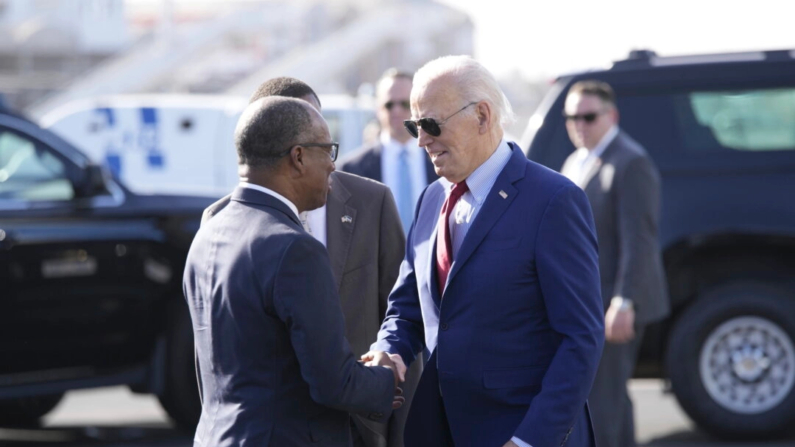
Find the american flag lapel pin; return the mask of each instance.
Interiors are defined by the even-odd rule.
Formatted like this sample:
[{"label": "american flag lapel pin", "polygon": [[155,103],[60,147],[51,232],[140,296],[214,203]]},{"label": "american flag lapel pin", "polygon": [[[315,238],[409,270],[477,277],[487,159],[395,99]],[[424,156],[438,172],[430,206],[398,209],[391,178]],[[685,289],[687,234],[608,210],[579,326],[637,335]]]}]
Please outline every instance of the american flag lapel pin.
[{"label": "american flag lapel pin", "polygon": [[348,215],[346,215],[341,217],[341,222],[344,223],[352,223],[352,217]]},{"label": "american flag lapel pin", "polygon": [[500,190],[502,191],[499,191],[499,195],[504,199],[505,199],[509,196],[508,195],[504,190]]}]

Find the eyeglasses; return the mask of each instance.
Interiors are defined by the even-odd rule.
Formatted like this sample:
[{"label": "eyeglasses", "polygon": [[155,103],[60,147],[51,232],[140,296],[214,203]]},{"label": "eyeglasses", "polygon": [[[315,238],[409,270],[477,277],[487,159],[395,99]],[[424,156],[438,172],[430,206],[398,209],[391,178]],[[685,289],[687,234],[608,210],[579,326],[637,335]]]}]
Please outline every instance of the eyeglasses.
[{"label": "eyeglasses", "polygon": [[335,142],[331,143],[313,143],[297,144],[292,146],[288,149],[277,156],[280,158],[290,153],[293,147],[298,146],[307,148],[318,147],[325,148],[329,148],[328,154],[334,163],[337,159],[339,148],[339,143]]},{"label": "eyeglasses", "polygon": [[410,108],[410,103],[408,100],[394,101],[390,100],[385,103],[384,106],[387,110],[391,111],[394,106],[399,105],[404,109],[407,110],[411,109]]},{"label": "eyeglasses", "polygon": [[602,114],[606,111],[600,111],[598,112],[593,112],[577,115],[578,114],[572,115],[567,115],[564,111],[563,115],[567,121],[579,121],[581,120],[589,124],[594,123],[597,117]]},{"label": "eyeglasses", "polygon": [[434,137],[440,136],[441,132],[441,126],[445,124],[450,119],[468,107],[478,103],[479,102],[471,102],[460,109],[439,123],[434,118],[423,118],[416,120],[404,120],[404,125],[407,130],[414,138],[418,138],[419,134],[418,131],[418,126],[425,132]]}]

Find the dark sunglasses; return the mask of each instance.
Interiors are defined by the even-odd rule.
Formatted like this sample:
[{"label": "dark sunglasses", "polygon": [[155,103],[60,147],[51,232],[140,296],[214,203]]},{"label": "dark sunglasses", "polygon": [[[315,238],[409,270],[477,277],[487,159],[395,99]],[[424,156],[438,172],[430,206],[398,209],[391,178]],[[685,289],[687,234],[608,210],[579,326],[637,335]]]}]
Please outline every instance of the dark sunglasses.
[{"label": "dark sunglasses", "polygon": [[460,109],[439,123],[434,118],[423,118],[416,120],[404,120],[404,125],[407,130],[414,138],[418,138],[419,134],[418,131],[418,127],[428,134],[434,137],[440,136],[441,132],[441,126],[445,124],[450,119],[468,107],[478,103],[479,102],[471,102]]},{"label": "dark sunglasses", "polygon": [[589,124],[593,123],[597,118],[600,115],[604,113],[604,110],[599,112],[594,112],[578,115],[567,115],[564,111],[563,115],[567,121],[579,121],[581,120]]},{"label": "dark sunglasses", "polygon": [[295,146],[299,146],[307,148],[318,147],[325,148],[329,148],[328,154],[334,163],[337,159],[339,148],[339,143],[335,142],[330,143],[312,143],[298,144],[294,145],[285,151],[278,155],[278,159],[290,153]]},{"label": "dark sunglasses", "polygon": [[410,108],[410,103],[408,100],[396,101],[392,101],[390,100],[384,104],[384,106],[387,110],[391,111],[394,106],[399,105],[404,109],[407,110],[411,109]]}]

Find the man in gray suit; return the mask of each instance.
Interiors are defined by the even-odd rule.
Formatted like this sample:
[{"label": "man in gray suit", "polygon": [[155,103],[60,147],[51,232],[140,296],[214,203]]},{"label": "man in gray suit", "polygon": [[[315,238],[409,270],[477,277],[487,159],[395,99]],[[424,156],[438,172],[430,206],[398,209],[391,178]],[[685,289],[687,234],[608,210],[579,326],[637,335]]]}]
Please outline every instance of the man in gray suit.
[{"label": "man in gray suit", "polygon": [[398,209],[404,229],[407,232],[413,220],[415,207],[417,201],[427,185],[438,179],[429,157],[423,148],[419,147],[416,140],[404,128],[403,121],[410,118],[409,97],[412,87],[412,74],[399,71],[393,68],[386,71],[377,84],[376,96],[377,106],[376,112],[381,131],[378,143],[363,146],[340,163],[340,170],[376,180],[385,184],[391,189],[397,201]]},{"label": "man in gray suit", "polygon": [[641,146],[618,128],[619,116],[612,87],[600,81],[581,81],[570,87],[565,104],[566,125],[571,140],[577,149],[565,162],[561,172],[584,189],[592,207],[597,233],[602,296],[606,311],[605,320],[606,342],[597,375],[589,398],[597,443],[601,447],[630,447],[635,445],[633,409],[626,386],[632,375],[645,326],[666,317],[670,310],[658,241],[658,226],[660,202],[660,176],[652,161]]},{"label": "man in gray suit", "polygon": [[[387,298],[396,280],[405,249],[405,238],[392,194],[384,184],[354,175],[336,171],[331,174],[331,187],[325,206],[301,214],[303,226],[327,248],[330,261],[346,324],[346,335],[356,356],[368,352],[370,344],[375,340],[386,311]],[[388,423],[377,422],[359,415],[352,415],[354,446],[379,447],[402,447],[405,421],[415,388],[421,374],[421,361],[409,372],[403,385],[405,405],[394,412]],[[261,84],[250,101],[271,96],[282,96],[303,99],[320,111],[320,101],[313,89],[298,79],[285,77],[271,79]],[[226,196],[207,208],[202,216],[202,225],[229,204],[231,196]]]},{"label": "man in gray suit", "polygon": [[345,337],[344,321],[328,256],[322,244],[303,230],[298,213],[324,206],[338,148],[331,140],[328,127],[319,112],[307,102],[292,98],[270,97],[253,102],[242,114],[235,132],[241,180],[228,205],[200,228],[189,251],[183,285],[193,325],[203,399],[202,413],[194,440],[195,446],[249,445],[302,446],[317,443],[328,446],[351,446],[349,412],[367,414],[372,420],[385,420],[399,400],[395,395],[398,378],[394,365],[385,356],[366,366],[358,362]]}]

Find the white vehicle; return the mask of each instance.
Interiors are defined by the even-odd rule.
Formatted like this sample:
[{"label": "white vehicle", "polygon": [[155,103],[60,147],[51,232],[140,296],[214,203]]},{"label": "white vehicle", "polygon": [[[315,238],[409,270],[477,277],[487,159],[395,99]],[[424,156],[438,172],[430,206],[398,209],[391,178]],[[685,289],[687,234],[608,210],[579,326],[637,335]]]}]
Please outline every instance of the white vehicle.
[{"label": "white vehicle", "polygon": [[[213,195],[219,197],[230,192],[238,182],[236,153],[233,142],[233,134],[238,119],[248,102],[248,98],[233,96],[205,95],[126,95],[102,97],[73,102],[53,110],[40,118],[41,125],[52,130],[83,151],[96,162],[104,164],[134,192],[143,193]],[[320,99],[333,139],[340,143],[341,155],[362,145],[364,127],[375,118],[374,110],[355,98],[341,95],[321,95]]]}]

